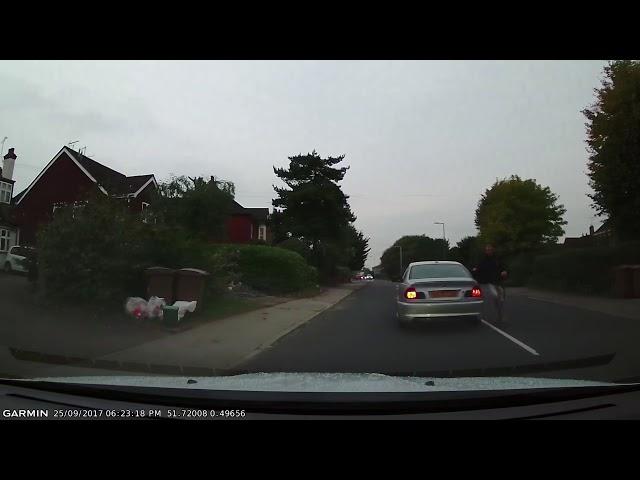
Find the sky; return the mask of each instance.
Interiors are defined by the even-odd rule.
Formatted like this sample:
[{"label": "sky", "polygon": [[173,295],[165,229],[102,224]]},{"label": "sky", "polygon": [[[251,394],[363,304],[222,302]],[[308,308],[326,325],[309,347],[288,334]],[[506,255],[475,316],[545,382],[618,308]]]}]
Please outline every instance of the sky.
[{"label": "sky", "polygon": [[339,61],[0,61],[0,139],[7,137],[3,152],[14,146],[17,157],[14,174],[16,192],[25,189],[62,146],[76,140],[75,149],[86,146],[86,155],[127,175],[154,173],[158,181],[175,174],[214,176],[235,182],[237,200],[246,207],[271,207],[274,185],[281,185],[272,169],[288,165],[288,157],[316,150],[322,157],[345,155],[344,165],[350,166],[342,185],[357,219],[355,225],[370,238],[369,268],[378,264],[382,252],[401,236],[419,234],[441,238],[444,221],[446,237],[453,245],[464,236],[476,234],[473,215],[481,194],[497,180],[514,174],[534,179],[557,194],[566,211],[566,236],[578,236],[601,223],[589,205],[585,119],[580,111],[594,102],[594,89],[601,84],[603,61]]}]

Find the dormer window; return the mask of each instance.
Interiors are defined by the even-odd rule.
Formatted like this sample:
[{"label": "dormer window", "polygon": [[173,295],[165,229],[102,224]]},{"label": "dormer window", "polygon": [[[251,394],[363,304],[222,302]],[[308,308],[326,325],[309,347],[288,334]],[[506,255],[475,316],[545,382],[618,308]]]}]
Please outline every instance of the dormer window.
[{"label": "dormer window", "polygon": [[13,185],[12,184],[12,183],[0,181],[0,203],[4,203],[8,204],[11,202]]}]

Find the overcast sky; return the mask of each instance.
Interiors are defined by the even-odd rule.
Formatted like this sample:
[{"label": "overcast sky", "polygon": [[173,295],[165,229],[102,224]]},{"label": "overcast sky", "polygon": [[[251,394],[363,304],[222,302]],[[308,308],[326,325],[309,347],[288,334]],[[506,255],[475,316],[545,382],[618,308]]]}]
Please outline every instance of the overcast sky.
[{"label": "overcast sky", "polygon": [[443,228],[434,221],[446,221],[446,236],[453,244],[466,235],[475,235],[474,213],[480,194],[496,180],[514,174],[534,179],[556,192],[567,209],[566,235],[575,237],[600,224],[589,207],[584,118],[580,111],[594,101],[593,89],[599,86],[605,61],[164,61],[34,62],[0,61],[0,140],[7,135],[4,151],[13,146],[18,157],[15,169],[16,193],[26,187],[63,145],[78,139],[77,147],[87,146],[86,155],[128,175],[154,173],[159,181],[171,174],[213,175],[235,182],[238,201],[246,207],[270,207],[275,181],[272,166],[286,166],[288,156],[315,150],[322,156],[346,154],[344,164],[351,166],[342,185],[357,216],[356,226],[372,239],[368,266],[376,265],[383,251],[402,235],[423,234],[440,238]]}]

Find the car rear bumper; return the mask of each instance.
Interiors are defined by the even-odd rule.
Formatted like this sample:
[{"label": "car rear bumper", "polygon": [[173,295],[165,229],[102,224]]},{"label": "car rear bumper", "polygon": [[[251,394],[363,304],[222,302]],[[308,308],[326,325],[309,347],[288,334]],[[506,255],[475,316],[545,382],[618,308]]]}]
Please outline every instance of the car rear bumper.
[{"label": "car rear bumper", "polygon": [[471,301],[459,301],[441,302],[419,303],[413,303],[397,302],[398,317],[401,319],[410,320],[431,319],[451,317],[472,316],[480,316],[482,312],[483,300],[473,300]]}]

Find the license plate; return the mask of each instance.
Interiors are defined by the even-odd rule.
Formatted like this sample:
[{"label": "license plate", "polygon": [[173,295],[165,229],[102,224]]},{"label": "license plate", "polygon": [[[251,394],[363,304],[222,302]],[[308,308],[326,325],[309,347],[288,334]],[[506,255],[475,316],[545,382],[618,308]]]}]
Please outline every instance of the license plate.
[{"label": "license plate", "polygon": [[458,295],[458,291],[456,290],[442,290],[438,291],[431,291],[430,293],[430,297],[433,298],[446,298],[457,297]]}]

